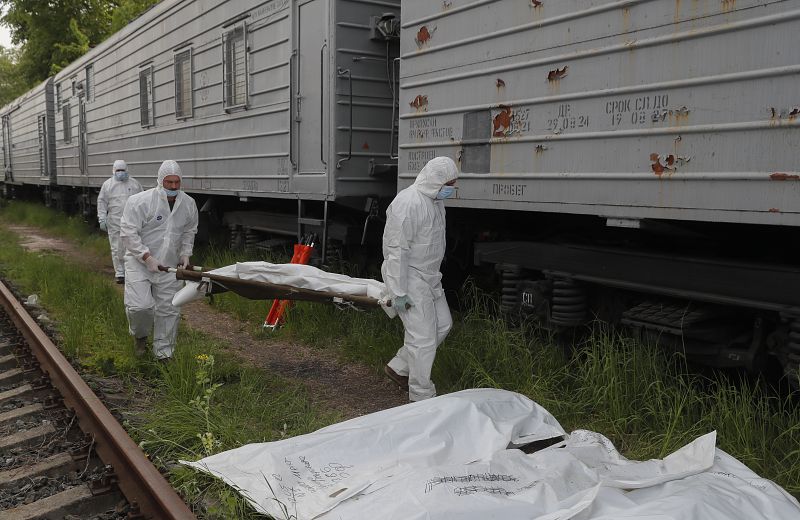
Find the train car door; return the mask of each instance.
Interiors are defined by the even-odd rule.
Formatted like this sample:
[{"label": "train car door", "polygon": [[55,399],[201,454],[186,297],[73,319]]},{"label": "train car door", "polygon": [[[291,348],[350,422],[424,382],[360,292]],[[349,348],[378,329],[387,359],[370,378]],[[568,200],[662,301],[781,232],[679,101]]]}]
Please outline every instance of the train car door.
[{"label": "train car door", "polygon": [[2,118],[2,140],[4,180],[13,181],[13,176],[11,156],[11,136],[9,115],[4,115]]},{"label": "train car door", "polygon": [[39,149],[40,171],[40,177],[47,180],[50,176],[49,163],[49,141],[46,122],[46,115],[40,115],[37,117],[38,127],[38,139]]},{"label": "train car door", "polygon": [[88,175],[87,152],[87,142],[85,100],[83,96],[79,95],[78,99],[79,113],[79,126],[78,130],[79,136],[78,150],[79,160],[79,168],[82,175]]},{"label": "train car door", "polygon": [[298,80],[295,95],[295,120],[297,125],[298,167],[298,174],[324,174],[326,170],[326,158],[328,133],[324,125],[325,118],[327,83],[326,77],[327,69],[326,59],[328,50],[326,35],[328,19],[327,0],[311,0],[306,2],[299,3],[297,32],[298,50],[297,64]]}]

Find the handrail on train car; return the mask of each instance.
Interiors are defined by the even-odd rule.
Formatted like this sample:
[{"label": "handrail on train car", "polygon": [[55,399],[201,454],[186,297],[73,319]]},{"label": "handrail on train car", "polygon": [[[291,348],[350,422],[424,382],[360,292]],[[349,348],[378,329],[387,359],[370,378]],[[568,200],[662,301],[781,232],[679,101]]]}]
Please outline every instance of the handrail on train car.
[{"label": "handrail on train car", "polygon": [[324,90],[325,78],[324,74],[325,56],[325,50],[328,45],[327,40],[325,40],[320,50],[320,126],[320,158],[323,165],[328,166],[324,156],[324,123],[325,101]]},{"label": "handrail on train car", "polygon": [[337,75],[340,77],[346,75],[348,79],[349,85],[349,140],[348,155],[338,160],[335,168],[340,169],[343,163],[350,160],[352,156],[353,128],[353,97],[352,74],[350,69],[342,69],[340,66],[337,70]]},{"label": "handrail on train car", "polygon": [[401,62],[399,57],[391,61],[391,74],[389,78],[390,84],[390,89],[392,93],[392,114],[390,126],[390,134],[389,153],[391,161],[399,159],[399,127],[397,132],[398,142],[398,147],[394,148],[395,130],[395,117],[399,117],[399,88],[395,91],[395,67]]},{"label": "handrail on train car", "polygon": [[297,165],[294,159],[294,145],[293,147],[294,138],[293,133],[294,125],[291,120],[291,114],[293,110],[293,97],[292,93],[294,90],[294,74],[295,68],[294,64],[296,60],[297,51],[296,49],[291,52],[289,60],[289,74],[290,78],[289,115],[289,160],[293,168],[296,169]]}]

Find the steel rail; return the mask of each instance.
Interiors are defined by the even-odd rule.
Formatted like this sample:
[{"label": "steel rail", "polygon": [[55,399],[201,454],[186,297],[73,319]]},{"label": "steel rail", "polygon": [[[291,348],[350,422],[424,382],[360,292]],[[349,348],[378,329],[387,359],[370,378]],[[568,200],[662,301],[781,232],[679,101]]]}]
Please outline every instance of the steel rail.
[{"label": "steel rail", "polygon": [[63,355],[5,285],[0,281],[0,304],[4,307],[35,355],[43,371],[49,378],[54,387],[60,392],[66,405],[76,413],[83,431],[94,438],[96,451],[104,462],[111,465],[119,479],[118,486],[132,506],[137,505],[144,517],[155,519],[195,519],[195,516],[153,464],[146,457],[144,453],[75,370]]}]

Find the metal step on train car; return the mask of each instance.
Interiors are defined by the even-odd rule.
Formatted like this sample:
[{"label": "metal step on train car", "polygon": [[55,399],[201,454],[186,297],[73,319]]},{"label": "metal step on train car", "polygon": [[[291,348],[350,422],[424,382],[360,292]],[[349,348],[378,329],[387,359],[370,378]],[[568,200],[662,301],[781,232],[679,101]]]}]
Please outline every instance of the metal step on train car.
[{"label": "metal step on train car", "polygon": [[[154,185],[159,163],[168,158],[177,160],[183,169],[183,188],[208,210],[213,209],[239,236],[259,231],[289,235],[305,233],[307,229],[340,241],[362,240],[366,219],[376,211],[379,202],[394,195],[396,163],[392,150],[396,149],[394,63],[398,50],[400,1],[359,0],[165,0],[47,81],[44,86],[3,109],[5,184],[12,188],[58,179],[51,198],[60,204],[79,203],[89,215],[98,190],[116,159],[125,159],[132,174],[147,187]],[[36,140],[36,112],[54,120],[47,141]],[[53,164],[39,165],[32,155],[38,147],[49,151],[54,144]],[[39,90],[50,92],[49,105],[40,100]],[[38,103],[36,110],[20,109],[30,103]]]},{"label": "metal step on train car", "polygon": [[557,328],[585,324],[596,315],[617,319],[652,339],[667,343],[714,364],[755,369],[770,353],[796,381],[800,356],[800,265],[798,255],[800,220],[800,96],[800,0],[449,0],[442,2],[404,0],[401,47],[399,189],[408,185],[425,161],[440,154],[457,158],[462,172],[449,216],[452,269],[470,262],[495,264],[502,275],[504,305],[537,314]]}]

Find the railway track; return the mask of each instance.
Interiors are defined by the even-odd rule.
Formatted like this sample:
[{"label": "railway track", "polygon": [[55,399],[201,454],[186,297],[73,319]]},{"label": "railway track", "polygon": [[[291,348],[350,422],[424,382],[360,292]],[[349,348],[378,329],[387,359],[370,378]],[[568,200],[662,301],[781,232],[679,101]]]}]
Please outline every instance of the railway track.
[{"label": "railway track", "polygon": [[4,283],[0,282],[0,520],[55,519],[190,519],[195,517],[173,489],[61,353]]}]

